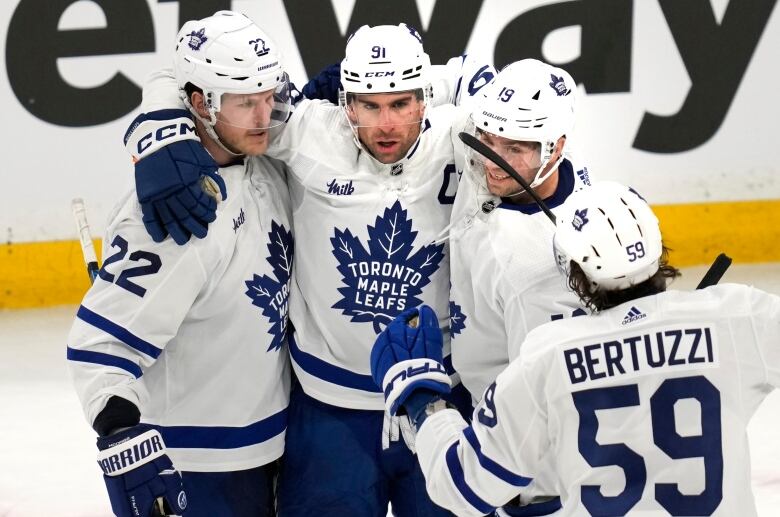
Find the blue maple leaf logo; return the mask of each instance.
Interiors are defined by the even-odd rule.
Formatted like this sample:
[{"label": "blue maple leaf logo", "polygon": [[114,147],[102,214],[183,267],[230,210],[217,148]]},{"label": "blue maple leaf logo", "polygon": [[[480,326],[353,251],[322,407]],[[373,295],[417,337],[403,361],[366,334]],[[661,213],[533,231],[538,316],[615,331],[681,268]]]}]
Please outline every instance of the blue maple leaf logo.
[{"label": "blue maple leaf logo", "polygon": [[208,39],[205,35],[205,27],[195,31],[194,30],[190,33],[186,35],[190,37],[188,44],[191,49],[195,51],[199,50],[200,48]]},{"label": "blue maple leaf logo", "polygon": [[564,96],[569,95],[571,90],[566,86],[564,79],[553,74],[550,74],[551,80],[549,86],[555,91],[557,96]]},{"label": "blue maple leaf logo", "polygon": [[450,301],[449,304],[450,330],[451,339],[455,337],[455,335],[460,334],[463,329],[465,329],[465,322],[467,318],[463,313],[460,305],[456,304],[454,301]]},{"label": "blue maple leaf logo", "polygon": [[368,226],[368,250],[349,229],[342,230],[335,228],[331,242],[334,255],[339,262],[338,269],[345,285],[337,290],[344,297],[331,307],[352,318],[352,322],[371,322],[377,335],[394,318],[404,310],[421,304],[419,296],[444,257],[444,244],[430,244],[423,246],[414,253],[414,242],[418,232],[413,230],[412,221],[407,218],[407,212],[397,200],[391,207],[384,210],[383,216],[377,217],[374,226]]},{"label": "blue maple leaf logo", "polygon": [[271,230],[268,234],[268,263],[272,266],[275,279],[271,278],[267,275],[260,276],[255,274],[252,280],[245,281],[247,289],[245,294],[252,300],[252,304],[261,308],[263,315],[269,319],[271,326],[268,332],[273,336],[267,351],[279,350],[283,344],[286,333],[288,321],[288,308],[289,282],[293,261],[294,245],[292,235],[285,227],[272,220]]},{"label": "blue maple leaf logo", "polygon": [[572,225],[574,229],[581,232],[584,225],[589,222],[587,215],[588,209],[586,208],[584,209],[575,209],[574,217],[572,221]]}]

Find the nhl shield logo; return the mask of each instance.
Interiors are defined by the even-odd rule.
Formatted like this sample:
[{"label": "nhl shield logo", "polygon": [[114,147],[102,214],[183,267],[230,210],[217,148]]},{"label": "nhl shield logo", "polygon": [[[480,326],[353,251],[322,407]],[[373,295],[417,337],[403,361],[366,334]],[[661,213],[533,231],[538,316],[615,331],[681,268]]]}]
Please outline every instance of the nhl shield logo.
[{"label": "nhl shield logo", "polygon": [[579,209],[575,210],[575,214],[572,221],[572,225],[574,229],[581,232],[584,225],[589,222],[587,215],[588,209],[587,208],[583,209]]},{"label": "nhl shield logo", "polygon": [[558,77],[551,73],[551,81],[549,84],[552,89],[555,90],[557,96],[565,96],[570,93],[570,89],[567,88],[563,77]]},{"label": "nhl shield logo", "polygon": [[188,45],[192,50],[197,51],[208,39],[205,35],[205,27],[197,31],[193,31],[186,36],[190,37]]},{"label": "nhl shield logo", "polygon": [[253,46],[254,51],[258,57],[264,56],[270,52],[270,49],[266,47],[265,41],[261,37],[253,40],[249,41],[249,44]]}]

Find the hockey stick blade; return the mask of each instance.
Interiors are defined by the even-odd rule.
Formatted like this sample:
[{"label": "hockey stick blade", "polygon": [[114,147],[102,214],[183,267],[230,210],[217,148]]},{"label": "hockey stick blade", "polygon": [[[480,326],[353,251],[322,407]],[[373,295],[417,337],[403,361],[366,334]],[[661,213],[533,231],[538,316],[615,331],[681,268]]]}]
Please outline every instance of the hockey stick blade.
[{"label": "hockey stick blade", "polygon": [[471,134],[464,132],[460,132],[458,136],[463,143],[486,158],[490,160],[503,170],[523,187],[523,188],[533,199],[552,222],[556,225],[556,217],[551,211],[526,180],[519,175],[505,160],[489,147]]},{"label": "hockey stick blade", "polygon": [[720,280],[731,265],[732,259],[723,253],[720,253],[714,261],[696,288],[697,289],[703,289],[712,286],[717,285]]},{"label": "hockey stick blade", "polygon": [[169,508],[167,503],[163,497],[158,497],[154,502],[151,511],[150,517],[166,517],[177,516]]},{"label": "hockey stick blade", "polygon": [[90,282],[94,282],[98,274],[99,268],[97,259],[90,233],[90,229],[86,216],[86,211],[83,199],[79,198],[75,198],[71,202],[72,213],[75,221],[80,243]]}]

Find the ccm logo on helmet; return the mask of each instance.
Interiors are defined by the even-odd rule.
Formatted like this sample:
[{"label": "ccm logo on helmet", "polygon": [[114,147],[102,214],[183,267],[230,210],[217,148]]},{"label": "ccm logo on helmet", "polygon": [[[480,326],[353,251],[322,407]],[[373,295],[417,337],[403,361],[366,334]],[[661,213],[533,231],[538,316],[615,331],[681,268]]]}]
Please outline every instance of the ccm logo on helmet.
[{"label": "ccm logo on helmet", "polygon": [[191,121],[182,121],[174,124],[163,126],[154,131],[143,136],[138,140],[137,149],[139,156],[155,142],[159,142],[178,135],[183,135],[195,132],[195,124]]},{"label": "ccm logo on helmet", "polygon": [[394,71],[381,71],[377,72],[367,72],[364,77],[387,77],[392,76],[394,75]]}]

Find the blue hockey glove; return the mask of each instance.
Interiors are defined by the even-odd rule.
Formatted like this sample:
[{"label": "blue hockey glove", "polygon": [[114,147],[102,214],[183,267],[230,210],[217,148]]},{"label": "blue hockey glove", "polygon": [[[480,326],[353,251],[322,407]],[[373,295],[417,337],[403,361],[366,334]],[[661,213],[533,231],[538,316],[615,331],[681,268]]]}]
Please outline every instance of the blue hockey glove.
[{"label": "blue hockey glove", "polygon": [[327,100],[333,104],[338,105],[339,103],[338,95],[341,88],[340,75],[340,63],[336,63],[326,67],[316,76],[306,83],[302,89],[303,96],[308,99],[318,99]]},{"label": "blue hockey glove", "polygon": [[428,392],[429,396],[426,403],[437,396],[449,393],[451,382],[442,363],[442,335],[435,312],[429,306],[423,305],[418,308],[408,309],[395,318],[376,339],[371,354],[371,372],[375,383],[383,389],[386,408],[391,415],[396,415],[400,407],[407,401],[415,400],[415,408],[421,404],[420,396],[410,397],[414,392],[421,393]]},{"label": "blue hockey glove", "polygon": [[104,474],[104,479],[114,514],[119,517],[150,517],[157,498],[162,498],[170,510],[177,515],[183,515],[187,505],[186,495],[183,489],[180,475],[174,468],[166,452],[162,438],[158,431],[145,424],[140,424],[110,436],[97,438],[99,452],[97,461]]},{"label": "blue hockey glove", "polygon": [[[218,165],[203,147],[195,132],[195,127],[188,111],[168,109],[142,114],[133,121],[125,136],[126,147],[135,159],[135,179],[137,195],[143,214],[143,221],[148,233],[157,242],[161,242],[169,233],[180,246],[187,242],[192,234],[200,238],[206,237],[208,224],[216,219],[216,196],[218,190],[222,200],[227,197],[225,182],[217,173]],[[210,192],[204,191],[205,186]]]}]

